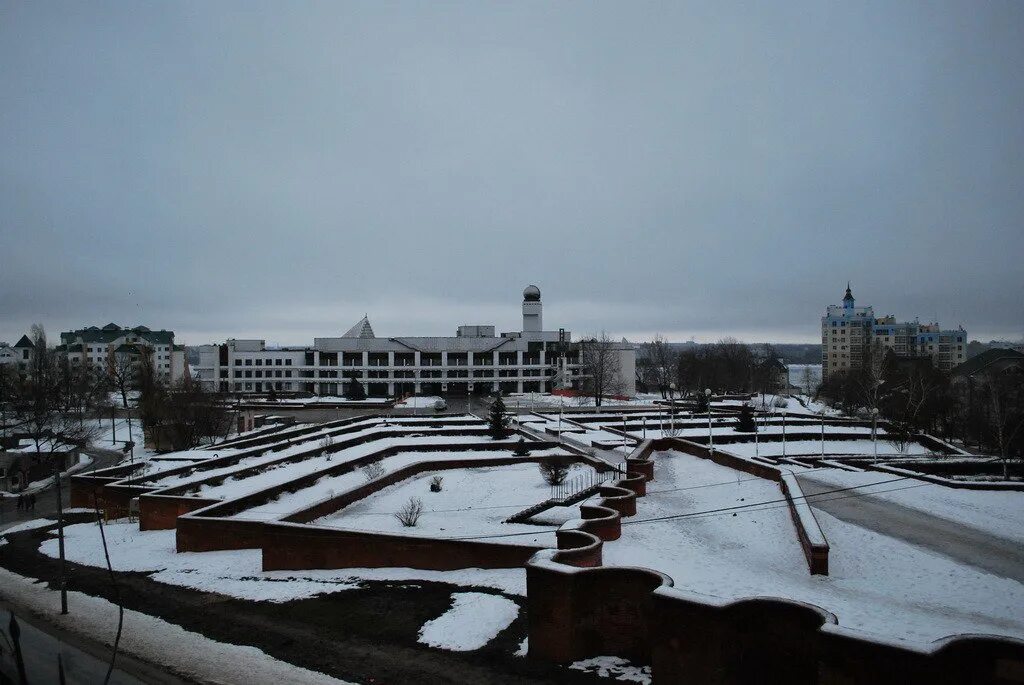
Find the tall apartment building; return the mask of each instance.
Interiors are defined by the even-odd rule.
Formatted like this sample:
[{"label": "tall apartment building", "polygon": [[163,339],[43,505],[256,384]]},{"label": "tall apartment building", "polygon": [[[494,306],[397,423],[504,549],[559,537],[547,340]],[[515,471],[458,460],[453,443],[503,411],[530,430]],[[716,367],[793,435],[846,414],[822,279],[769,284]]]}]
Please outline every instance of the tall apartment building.
[{"label": "tall apartment building", "polygon": [[111,372],[116,364],[124,360],[133,365],[140,363],[144,355],[149,357],[158,378],[166,382],[175,382],[184,377],[188,370],[184,346],[175,344],[173,331],[161,330],[155,331],[143,326],[128,328],[111,323],[101,328],[93,326],[60,334],[61,344],[56,347],[57,351],[65,354],[72,365],[87,365],[107,373]]},{"label": "tall apartment building", "polygon": [[966,360],[967,332],[961,327],[955,330],[942,330],[938,323],[923,324],[916,320],[912,322],[899,322],[891,315],[875,318],[873,307],[857,307],[848,283],[842,305],[829,305],[821,320],[823,380],[835,373],[861,369],[874,346],[904,357],[930,357],[937,368],[948,371]]},{"label": "tall apartment building", "polygon": [[[267,347],[264,340],[228,340],[224,344],[200,346],[200,363],[195,369],[202,384],[209,389],[224,392],[253,393],[275,391],[307,392],[323,395],[341,395],[352,377],[359,380],[369,397],[382,397],[409,394],[454,395],[523,392],[545,392],[557,388],[579,387],[586,379],[582,370],[581,347],[565,330],[543,330],[541,292],[532,284],[523,291],[522,330],[496,335],[494,325],[460,325],[454,337],[425,337],[421,336],[377,337],[366,316],[340,337],[315,338],[312,347]],[[635,348],[627,343],[614,343],[619,362],[619,386],[624,394],[635,394]]]}]

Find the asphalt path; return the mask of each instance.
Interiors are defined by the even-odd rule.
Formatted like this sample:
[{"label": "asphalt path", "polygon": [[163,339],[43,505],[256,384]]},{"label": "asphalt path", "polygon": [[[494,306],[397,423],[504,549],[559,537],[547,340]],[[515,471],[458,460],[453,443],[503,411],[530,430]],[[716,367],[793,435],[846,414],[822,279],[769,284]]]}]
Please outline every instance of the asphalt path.
[{"label": "asphalt path", "polygon": [[939,554],[996,575],[1024,583],[1024,549],[1020,544],[960,523],[931,515],[925,512],[898,504],[880,495],[863,494],[853,497],[815,500],[814,495],[834,489],[834,486],[815,479],[812,474],[797,474],[798,480],[809,504],[841,520]]},{"label": "asphalt path", "polygon": [[[33,520],[39,518],[54,517],[57,511],[56,488],[53,485],[35,493],[36,503],[34,510],[17,510],[17,498],[13,497],[0,498],[0,531],[20,522]],[[81,451],[93,459],[92,464],[85,468],[77,471],[72,475],[89,473],[91,471],[116,465],[124,456],[122,451],[95,447],[91,447]],[[69,475],[61,478],[62,489],[62,501],[65,508],[69,506]]]}]

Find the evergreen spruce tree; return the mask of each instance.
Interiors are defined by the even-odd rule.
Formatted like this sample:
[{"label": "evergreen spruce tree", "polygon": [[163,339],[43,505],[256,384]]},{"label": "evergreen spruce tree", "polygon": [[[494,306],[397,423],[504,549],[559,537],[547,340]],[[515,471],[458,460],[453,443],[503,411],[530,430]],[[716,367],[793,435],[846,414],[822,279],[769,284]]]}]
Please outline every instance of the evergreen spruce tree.
[{"label": "evergreen spruce tree", "polygon": [[706,413],[709,409],[709,403],[708,399],[703,392],[697,392],[695,395],[695,413]]},{"label": "evergreen spruce tree", "polygon": [[745,432],[747,433],[756,432],[757,428],[754,418],[752,409],[749,405],[745,404],[740,407],[740,413],[735,428],[736,432]]},{"label": "evergreen spruce tree", "polygon": [[362,385],[354,375],[347,384],[344,396],[349,400],[357,401],[365,399],[366,395]]},{"label": "evergreen spruce tree", "polygon": [[505,438],[508,433],[509,418],[506,414],[506,407],[499,393],[490,408],[488,419],[489,431],[492,438],[496,440]]}]

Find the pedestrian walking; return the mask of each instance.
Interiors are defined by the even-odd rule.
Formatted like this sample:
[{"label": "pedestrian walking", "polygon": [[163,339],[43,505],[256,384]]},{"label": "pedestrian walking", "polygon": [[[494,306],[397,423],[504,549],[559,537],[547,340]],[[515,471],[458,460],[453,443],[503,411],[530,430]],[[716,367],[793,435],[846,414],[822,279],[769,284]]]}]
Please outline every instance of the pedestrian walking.
[{"label": "pedestrian walking", "polygon": [[34,512],[35,510],[36,499],[36,495],[33,493],[28,496],[28,509]]},{"label": "pedestrian walking", "polygon": [[20,493],[17,498],[16,507],[17,510],[20,511],[23,509],[25,503],[22,495]]}]

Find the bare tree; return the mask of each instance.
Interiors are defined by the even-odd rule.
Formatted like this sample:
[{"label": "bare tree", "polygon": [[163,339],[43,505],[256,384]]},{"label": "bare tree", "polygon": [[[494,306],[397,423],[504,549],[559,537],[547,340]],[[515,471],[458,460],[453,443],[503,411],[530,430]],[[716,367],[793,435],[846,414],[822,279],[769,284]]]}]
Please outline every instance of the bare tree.
[{"label": "bare tree", "polygon": [[995,372],[984,374],[985,393],[988,406],[987,416],[995,438],[995,443],[1002,466],[1004,480],[1010,479],[1009,466],[1013,456],[1011,449],[1024,428],[1024,373],[1018,370],[1008,370],[1001,373]]},{"label": "bare tree", "polygon": [[86,445],[97,429],[92,425],[84,423],[79,415],[67,411],[70,402],[66,394],[69,384],[64,378],[67,368],[56,351],[48,346],[45,331],[41,325],[32,325],[31,334],[33,345],[28,372],[14,386],[10,403],[18,425],[18,430],[32,441],[37,464],[44,465],[48,462],[53,472],[56,491],[60,569],[61,613],[67,614],[67,602],[64,545],[61,472],[68,455]]},{"label": "bare tree", "polygon": [[[856,377],[860,388],[860,394],[865,407],[873,417],[877,417],[882,399],[883,387],[886,382],[887,370],[884,351],[880,344],[876,344],[872,347],[866,347],[862,372]],[[909,435],[904,434],[900,436],[893,436],[901,442],[898,448],[902,453]],[[875,424],[873,421],[872,428],[872,439],[877,439]]]},{"label": "bare tree", "polygon": [[200,384],[192,383],[187,376],[177,383],[155,394],[156,406],[152,409],[159,415],[153,420],[159,425],[164,437],[168,438],[174,450],[193,449],[206,441],[211,442],[224,435],[231,428],[232,414],[215,393],[204,390]]},{"label": "bare tree", "polygon": [[620,358],[618,349],[604,331],[598,336],[581,341],[581,355],[583,371],[585,379],[584,388],[587,393],[594,397],[596,407],[601,406],[605,397],[621,390],[620,367]]},{"label": "bare tree", "polygon": [[813,397],[812,391],[815,390],[815,378],[810,366],[805,364],[801,378],[801,384],[805,394],[809,398]]},{"label": "bare tree", "polygon": [[641,356],[638,362],[644,382],[651,388],[656,388],[661,395],[663,399],[667,399],[669,387],[675,378],[679,355],[659,334],[649,343],[644,343],[641,347]]},{"label": "bare tree", "polygon": [[929,360],[918,360],[918,363],[910,364],[894,378],[886,382],[891,385],[882,396],[882,412],[889,421],[889,434],[888,441],[902,453],[912,441],[915,433],[920,430],[922,410],[938,388],[938,384]]},{"label": "bare tree", "polygon": [[128,393],[135,388],[137,381],[136,375],[141,356],[133,345],[122,345],[121,348],[109,348],[107,355],[107,373],[112,386],[120,395],[123,409],[128,409]]}]

